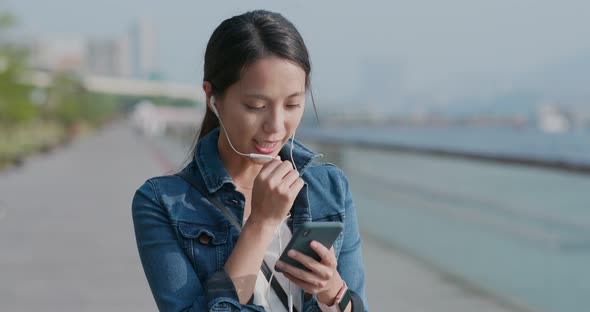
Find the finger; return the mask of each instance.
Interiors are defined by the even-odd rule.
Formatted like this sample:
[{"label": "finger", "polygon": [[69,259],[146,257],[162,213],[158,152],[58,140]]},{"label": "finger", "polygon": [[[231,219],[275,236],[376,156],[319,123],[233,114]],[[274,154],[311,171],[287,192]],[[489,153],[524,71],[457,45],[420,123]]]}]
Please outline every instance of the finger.
[{"label": "finger", "polygon": [[289,161],[284,161],[273,169],[273,171],[269,174],[269,178],[271,183],[271,185],[276,186],[280,185],[281,182],[286,175],[292,170],[292,166]]},{"label": "finger", "polygon": [[263,180],[266,180],[274,170],[277,167],[281,164],[282,164],[282,161],[274,159],[273,159],[263,164],[262,168],[257,177]]},{"label": "finger", "polygon": [[292,282],[294,283],[306,292],[312,294],[317,294],[317,288],[315,288],[312,284],[305,282],[307,281],[302,280],[287,272],[283,272],[284,276]]},{"label": "finger", "polygon": [[288,264],[281,261],[277,263],[279,268],[284,272],[290,273],[292,275],[305,282],[313,285],[322,286],[322,280],[319,275],[299,268]]},{"label": "finger", "polygon": [[327,249],[324,245],[317,241],[313,240],[310,244],[311,248],[321,257],[322,261],[322,263],[329,266],[330,267],[334,267],[337,261],[336,260],[335,255],[331,250]]},{"label": "finger", "polygon": [[328,279],[330,277],[329,270],[331,268],[328,268],[324,265],[313,258],[306,255],[293,249],[288,251],[288,256],[296,260],[315,273],[322,278]]},{"label": "finger", "polygon": [[285,190],[290,188],[293,183],[299,178],[299,172],[295,170],[291,170],[283,179],[281,182],[281,183],[280,187],[285,189]]},{"label": "finger", "polygon": [[305,184],[305,181],[301,178],[299,178],[295,180],[296,181],[292,183],[290,187],[290,190],[296,194],[302,189]]}]

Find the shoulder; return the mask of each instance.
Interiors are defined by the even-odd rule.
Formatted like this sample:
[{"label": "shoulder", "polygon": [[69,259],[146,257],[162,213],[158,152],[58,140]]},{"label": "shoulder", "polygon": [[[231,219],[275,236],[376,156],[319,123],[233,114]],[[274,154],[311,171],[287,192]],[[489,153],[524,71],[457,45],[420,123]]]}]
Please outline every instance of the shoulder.
[{"label": "shoulder", "polygon": [[180,177],[173,175],[165,175],[161,176],[155,176],[148,179],[137,189],[136,194],[139,192],[143,192],[148,193],[154,196],[160,196],[162,191],[167,189],[172,186],[176,186],[182,183],[182,179]]},{"label": "shoulder", "polygon": [[[213,224],[217,219],[216,209],[210,209],[215,206],[207,200],[204,200],[205,196],[190,184],[182,177],[173,174],[171,175],[155,176],[146,181],[140,186],[136,192],[132,205],[134,213],[148,211],[164,214],[170,222],[191,222],[205,224]],[[193,173],[190,168],[184,168],[183,172]]]},{"label": "shoulder", "polygon": [[136,189],[132,202],[132,208],[134,211],[140,208],[148,206],[155,208],[163,209],[168,206],[167,204],[170,198],[181,193],[186,192],[187,188],[186,182],[179,177],[174,175],[165,175],[161,176],[156,176],[148,179]]},{"label": "shoulder", "polygon": [[311,187],[319,187],[322,191],[322,193],[337,195],[339,197],[344,197],[348,191],[348,183],[347,178],[343,170],[334,164],[334,163],[314,161],[306,168],[302,177]]},{"label": "shoulder", "polygon": [[342,169],[336,165],[332,163],[326,162],[315,161],[310,163],[306,169],[304,175],[310,178],[319,179],[326,179],[339,181],[342,179],[347,179]]},{"label": "shoulder", "polygon": [[[173,173],[165,175],[155,176],[148,179],[138,188],[136,193],[139,192],[147,192],[152,194],[157,197],[174,194],[179,192],[186,191],[189,186],[185,180],[178,176]],[[197,170],[197,166],[193,161],[180,170],[181,172],[185,172],[191,175],[195,174]]]}]

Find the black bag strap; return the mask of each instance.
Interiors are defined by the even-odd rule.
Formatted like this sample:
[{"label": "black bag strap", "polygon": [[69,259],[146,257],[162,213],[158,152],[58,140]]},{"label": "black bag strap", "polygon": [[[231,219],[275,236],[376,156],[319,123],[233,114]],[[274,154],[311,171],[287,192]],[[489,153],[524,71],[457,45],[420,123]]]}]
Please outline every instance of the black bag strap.
[{"label": "black bag strap", "polygon": [[[175,174],[183,179],[191,185],[211,202],[227,217],[237,230],[241,233],[242,227],[232,212],[228,210],[225,206],[207,191],[201,184],[199,180],[190,175],[182,171]],[[286,310],[289,311],[288,305],[288,301],[286,293],[280,284],[276,279],[272,279],[271,286],[283,304]],[[261,268],[261,269],[268,282],[270,280],[272,275],[271,271],[264,259]],[[294,306],[294,311],[297,312],[297,310]]]}]

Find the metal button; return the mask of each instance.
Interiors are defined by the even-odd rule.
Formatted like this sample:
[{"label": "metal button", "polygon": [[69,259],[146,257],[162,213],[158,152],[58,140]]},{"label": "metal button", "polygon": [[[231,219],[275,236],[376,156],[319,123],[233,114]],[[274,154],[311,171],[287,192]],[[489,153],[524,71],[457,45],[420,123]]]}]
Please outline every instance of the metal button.
[{"label": "metal button", "polygon": [[211,238],[208,234],[204,233],[201,233],[198,238],[199,242],[205,245],[206,245],[210,242]]}]

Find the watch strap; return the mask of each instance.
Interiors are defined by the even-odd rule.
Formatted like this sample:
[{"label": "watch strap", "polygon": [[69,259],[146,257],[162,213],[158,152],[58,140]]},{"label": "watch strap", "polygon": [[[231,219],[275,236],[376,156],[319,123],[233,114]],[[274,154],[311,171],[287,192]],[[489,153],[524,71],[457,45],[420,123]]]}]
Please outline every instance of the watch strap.
[{"label": "watch strap", "polygon": [[318,304],[323,312],[341,312],[345,310],[351,300],[351,293],[347,286],[345,281],[343,281],[343,285],[338,292],[332,305],[328,306],[320,302]]},{"label": "watch strap", "polygon": [[349,290],[347,286],[343,293],[339,298],[337,304],[340,312],[344,311],[351,301],[352,297],[352,294],[350,290]]}]

